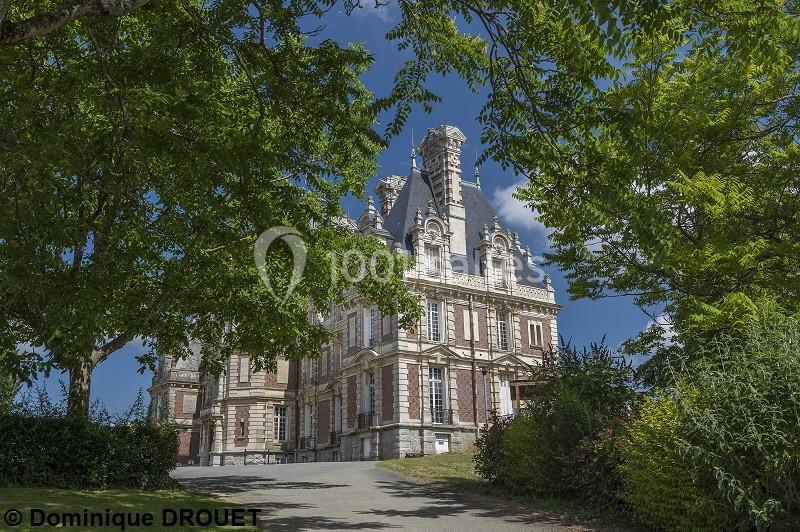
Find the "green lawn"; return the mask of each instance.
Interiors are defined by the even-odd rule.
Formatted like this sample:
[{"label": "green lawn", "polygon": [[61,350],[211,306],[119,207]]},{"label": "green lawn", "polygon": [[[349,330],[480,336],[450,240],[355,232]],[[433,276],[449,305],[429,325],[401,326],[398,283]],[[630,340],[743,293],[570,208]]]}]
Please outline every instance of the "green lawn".
[{"label": "green lawn", "polygon": [[470,493],[479,496],[494,498],[524,506],[536,513],[554,514],[566,520],[580,522],[592,522],[604,525],[600,529],[625,530],[632,530],[633,526],[609,518],[592,509],[583,507],[576,502],[562,499],[540,498],[535,499],[515,496],[500,488],[492,485],[475,473],[471,452],[453,453],[429,455],[418,458],[396,459],[380,461],[377,465],[405,476],[429,482],[437,482],[458,491]]},{"label": "green lawn", "polygon": [[[146,512],[153,514],[155,526],[147,527],[125,526],[125,530],[162,530],[162,509],[175,510],[177,514],[181,509],[204,510],[211,510],[212,526],[179,527],[171,526],[167,530],[196,530],[225,531],[232,530],[252,532],[257,530],[257,527],[245,526],[225,526],[213,526],[213,510],[241,508],[218,499],[195,495],[181,490],[143,492],[130,490],[92,491],[82,491],[27,488],[2,488],[0,492],[0,530],[16,530],[25,531],[45,529],[49,526],[30,527],[31,508],[41,509],[45,512],[58,512],[83,513],[84,509],[105,514],[107,508],[112,512],[137,512],[142,514]],[[11,508],[21,510],[24,522],[14,528],[8,527],[3,518]],[[70,530],[119,530],[118,527],[105,528],[95,527],[69,527]],[[248,524],[253,523],[250,514],[245,512],[244,517]],[[166,518],[171,519],[173,514],[168,514]],[[219,512],[220,519],[225,515]]]}]

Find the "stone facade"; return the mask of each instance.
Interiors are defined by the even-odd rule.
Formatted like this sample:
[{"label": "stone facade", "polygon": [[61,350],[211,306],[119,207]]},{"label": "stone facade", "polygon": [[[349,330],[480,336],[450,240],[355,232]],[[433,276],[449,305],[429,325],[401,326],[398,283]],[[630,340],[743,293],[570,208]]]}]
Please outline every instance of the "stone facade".
[{"label": "stone facade", "polygon": [[[369,460],[461,450],[474,441],[492,410],[506,416],[515,413],[529,399],[534,370],[550,347],[557,345],[557,304],[547,275],[537,275],[529,248],[520,245],[519,237],[504,228],[477,183],[462,180],[460,150],[465,136],[453,125],[430,129],[420,145],[425,168],[417,168],[415,156],[408,177],[388,176],[375,188],[382,205],[377,210],[371,197],[362,216],[351,224],[360,233],[380,238],[392,252],[414,254],[417,267],[405,275],[410,288],[419,294],[426,313],[412,328],[398,328],[398,315],[382,316],[372,303],[354,295],[319,318],[332,334],[332,340],[319,354],[300,361],[279,360],[277,372],[252,371],[247,355],[232,356],[221,376],[199,376],[196,371],[185,383],[168,370],[156,376],[150,392],[155,402],[167,391],[167,408],[175,419],[187,425],[186,461],[215,465],[268,461]],[[162,365],[171,363],[169,357],[162,357]],[[195,402],[195,412],[185,412]]]}]

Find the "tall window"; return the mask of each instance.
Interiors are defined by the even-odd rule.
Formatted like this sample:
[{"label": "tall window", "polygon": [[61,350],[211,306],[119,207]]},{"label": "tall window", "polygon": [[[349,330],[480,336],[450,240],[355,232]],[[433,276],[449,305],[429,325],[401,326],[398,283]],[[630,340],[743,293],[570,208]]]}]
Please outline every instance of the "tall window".
[{"label": "tall window", "polygon": [[443,376],[444,372],[443,368],[430,366],[429,369],[429,396],[433,423],[444,423],[444,387]]},{"label": "tall window", "polygon": [[499,258],[494,258],[492,261],[494,279],[493,279],[495,287],[503,287],[507,286],[507,282],[505,270],[503,260]]},{"label": "tall window", "polygon": [[529,322],[529,347],[543,347],[543,339],[542,322]]},{"label": "tall window", "polygon": [[313,414],[312,405],[306,403],[304,410],[304,437],[311,437],[312,433],[312,422]]},{"label": "tall window", "polygon": [[425,247],[426,274],[432,276],[439,276],[441,269],[440,250],[439,246],[427,245]]},{"label": "tall window", "polygon": [[508,350],[508,335],[507,314],[498,312],[497,317],[497,345],[498,349],[503,350]]},{"label": "tall window", "polygon": [[278,405],[274,405],[273,430],[273,436],[275,441],[280,442],[286,441],[287,437],[286,436],[287,420],[286,416],[287,414],[286,406]]},{"label": "tall window", "polygon": [[342,428],[342,404],[340,395],[334,398],[334,432],[341,432]]},{"label": "tall window", "polygon": [[348,347],[352,347],[356,345],[356,323],[355,316],[350,316],[348,319],[348,329],[347,333],[348,343]]},{"label": "tall window", "polygon": [[362,338],[364,346],[373,346],[378,344],[379,320],[379,314],[376,308],[371,308],[369,309],[363,309],[362,315],[363,317],[362,322],[363,326],[362,331],[363,338]]},{"label": "tall window", "polygon": [[442,342],[441,325],[441,303],[436,301],[428,301],[427,306],[427,337],[429,341],[436,342]]},{"label": "tall window", "polygon": [[504,416],[509,415],[514,413],[513,404],[511,396],[510,383],[510,375],[506,374],[500,374],[499,392],[500,398],[500,414]]},{"label": "tall window", "polygon": [[377,308],[370,308],[370,314],[369,345],[374,346],[378,344],[379,328],[380,321],[379,314]]},{"label": "tall window", "polygon": [[375,380],[373,371],[365,373],[364,400],[364,411],[370,413],[374,412],[375,408]]}]

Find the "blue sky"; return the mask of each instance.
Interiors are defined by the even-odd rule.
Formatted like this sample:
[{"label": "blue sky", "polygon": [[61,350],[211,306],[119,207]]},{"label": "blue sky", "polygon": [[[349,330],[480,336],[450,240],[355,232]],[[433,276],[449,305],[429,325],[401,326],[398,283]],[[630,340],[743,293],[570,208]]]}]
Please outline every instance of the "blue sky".
[{"label": "blue sky", "polygon": [[[471,179],[476,150],[481,153],[480,134],[481,128],[475,119],[484,101],[484,94],[474,94],[456,77],[441,77],[431,80],[430,87],[444,99],[429,114],[417,109],[411,114],[405,130],[380,157],[378,174],[371,179],[368,187],[371,192],[380,178],[392,174],[404,174],[409,170],[412,129],[417,144],[428,128],[447,123],[457,126],[468,137],[462,152],[465,179]],[[553,280],[557,300],[563,307],[558,318],[559,333],[574,344],[583,345],[598,341],[605,335],[607,344],[615,346],[644,329],[650,319],[632,304],[630,298],[618,297],[595,301],[569,301],[563,276],[555,267],[547,269]],[[411,58],[408,52],[397,52],[395,45],[386,41],[385,36],[396,20],[397,14],[390,5],[377,10],[368,6],[348,17],[341,10],[326,15],[324,31],[315,39],[331,38],[341,43],[363,42],[375,55],[373,70],[363,77],[369,89],[379,96],[387,94],[391,88],[394,74],[403,62]],[[521,179],[509,172],[503,172],[497,164],[489,161],[480,168],[482,189],[495,208],[504,224],[519,232],[523,245],[528,244],[535,255],[541,255],[547,248],[547,230],[538,221],[533,212],[510,196]],[[148,387],[151,379],[150,371],[140,375],[134,356],[144,351],[140,344],[131,343],[95,369],[92,385],[92,399],[100,398],[112,413],[124,410],[135,398],[137,391]],[[364,209],[364,203],[358,198],[348,198],[344,204],[351,217],[357,218]],[[57,392],[57,375],[47,381],[52,394]],[[383,133],[383,125],[378,125],[379,132]]]}]

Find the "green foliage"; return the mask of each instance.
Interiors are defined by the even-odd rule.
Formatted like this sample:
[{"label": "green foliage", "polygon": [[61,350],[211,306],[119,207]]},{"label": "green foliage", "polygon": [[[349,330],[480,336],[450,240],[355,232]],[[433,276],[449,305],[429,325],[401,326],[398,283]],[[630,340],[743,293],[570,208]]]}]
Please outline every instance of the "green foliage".
[{"label": "green foliage", "polygon": [[708,350],[687,374],[681,375],[674,394],[677,414],[681,422],[679,449],[681,459],[689,463],[697,483],[727,503],[737,515],[737,527],[745,529],[797,530],[800,525],[800,394],[800,318],[783,319],[778,313],[764,313],[751,327],[750,332],[743,340],[739,337],[723,337]]},{"label": "green foliage", "polygon": [[[332,269],[328,253],[363,252],[368,255],[380,245],[371,239],[357,238],[338,225],[343,195],[362,196],[383,142],[373,130],[376,119],[375,99],[359,79],[373,60],[367,50],[326,40],[312,45],[300,28],[302,17],[320,17],[324,10],[313,2],[292,2],[277,10],[263,4],[258,14],[242,1],[153,0],[143,9],[125,17],[86,17],[44,36],[0,48],[0,101],[8,102],[0,116],[0,202],[0,366],[27,378],[54,368],[86,374],[133,338],[143,338],[142,367],[153,363],[156,351],[186,355],[189,337],[203,344],[203,369],[216,373],[232,351],[249,351],[257,369],[273,367],[277,356],[298,357],[316,353],[329,336],[323,326],[308,323],[309,305],[324,310],[351,287],[375,301],[384,313],[399,313],[412,324],[420,309],[401,281],[405,260],[389,255],[386,280],[352,283]],[[290,226],[299,230],[308,251],[307,271],[285,303],[281,292],[273,295],[260,280],[252,255],[258,234],[274,226]],[[265,271],[279,288],[291,277],[290,249],[277,242],[267,255]],[[59,2],[13,1],[8,20],[20,20],[54,6]],[[74,392],[88,396],[88,386]]]},{"label": "green foliage", "polygon": [[90,489],[125,488],[148,489],[162,488],[173,485],[169,474],[177,462],[178,432],[176,428],[139,422],[109,426],[78,419],[51,417],[28,417],[16,414],[0,414],[0,430],[4,435],[0,443],[0,460],[4,465],[0,473],[0,486],[48,487]]},{"label": "green foliage", "polygon": [[[800,229],[797,166],[800,155],[795,132],[798,115],[800,28],[796,1],[759,3],[735,1],[583,1],[516,0],[450,3],[443,1],[401,2],[403,19],[389,36],[418,56],[395,82],[423,106],[436,98],[422,89],[428,72],[454,71],[471,85],[485,83],[490,93],[480,115],[488,156],[530,178],[517,197],[539,213],[539,220],[551,229],[552,252],[546,257],[566,270],[572,297],[597,298],[620,293],[632,294],[639,305],[658,307],[670,315],[677,337],[666,339],[655,330],[627,346],[631,354],[656,353],[645,374],[663,384],[669,360],[701,354],[704,343],[718,333],[743,332],[763,299],[772,299],[791,313],[800,301]],[[458,51],[437,39],[452,18],[466,21],[460,34],[449,40]],[[485,55],[470,37],[475,26],[482,31]]]},{"label": "green foliage", "polygon": [[16,395],[20,388],[21,383],[19,381],[14,375],[5,373],[0,369],[0,414],[10,411],[13,405]]},{"label": "green foliage", "polygon": [[677,449],[683,433],[675,401],[667,397],[662,397],[656,400],[646,400],[638,415],[629,422],[626,432],[619,442],[621,458],[619,469],[624,479],[624,488],[619,496],[631,507],[633,515],[641,522],[654,529],[683,531],[704,530],[717,530],[724,528],[723,523],[730,523],[730,513],[707,492],[693,482],[691,471]]},{"label": "green foliage", "polygon": [[479,471],[482,475],[495,474],[493,480],[518,493],[541,496],[582,496],[590,503],[603,508],[615,506],[616,476],[605,476],[613,470],[616,458],[615,439],[620,420],[634,410],[638,402],[638,394],[631,388],[633,371],[628,365],[613,356],[607,346],[594,344],[589,350],[578,351],[572,346],[563,346],[556,357],[548,358],[537,376],[540,382],[536,389],[536,400],[513,420],[508,428],[499,432],[500,441],[480,455],[493,460],[495,452],[488,452],[500,448],[501,459],[495,472],[485,465]]},{"label": "green foliage", "polygon": [[489,423],[485,425],[482,432],[475,443],[476,451],[474,456],[475,470],[477,474],[495,484],[502,482],[504,477],[501,472],[502,459],[507,430],[511,424],[512,418],[499,416],[496,411],[491,411]]}]

